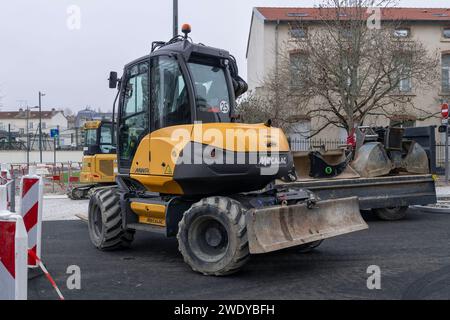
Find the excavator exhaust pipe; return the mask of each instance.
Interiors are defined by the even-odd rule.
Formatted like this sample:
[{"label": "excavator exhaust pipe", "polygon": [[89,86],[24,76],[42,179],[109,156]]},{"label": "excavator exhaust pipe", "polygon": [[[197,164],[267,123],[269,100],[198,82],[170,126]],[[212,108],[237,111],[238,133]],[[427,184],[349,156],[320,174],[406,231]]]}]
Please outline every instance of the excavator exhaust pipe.
[{"label": "excavator exhaust pipe", "polygon": [[361,216],[357,197],[336,199],[317,202],[312,208],[308,208],[307,204],[301,204],[285,206],[281,206],[259,209],[252,209],[246,214],[248,236],[250,253],[255,254],[265,253],[333,237],[361,230],[367,229],[368,226]]}]

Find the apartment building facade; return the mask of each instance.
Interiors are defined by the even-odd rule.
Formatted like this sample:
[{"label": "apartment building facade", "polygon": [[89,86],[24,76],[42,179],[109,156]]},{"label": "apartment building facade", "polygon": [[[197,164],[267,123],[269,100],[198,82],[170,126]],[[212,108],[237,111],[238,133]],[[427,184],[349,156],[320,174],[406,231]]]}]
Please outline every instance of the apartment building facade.
[{"label": "apartment building facade", "polygon": [[[439,79],[432,89],[423,90],[418,88],[414,82],[407,79],[401,81],[399,90],[402,95],[408,96],[412,104],[431,113],[439,112],[441,102],[448,102],[450,95],[450,8],[390,8],[381,11],[381,19],[396,19],[401,21],[401,28],[395,30],[396,36],[406,39],[410,38],[421,42],[431,52],[437,52],[440,58]],[[309,29],[320,28],[321,20],[317,8],[279,8],[259,7],[253,9],[247,48],[247,78],[249,89],[256,93],[264,90],[262,81],[276,68],[280,50],[286,50],[285,43],[308,36]],[[441,125],[441,119],[434,117],[419,120],[412,114],[399,114],[397,118],[378,117],[370,120],[367,124],[385,126],[391,124],[409,126]],[[330,126],[318,135],[319,138],[334,138],[345,139],[347,134],[345,130]],[[301,128],[303,132],[314,127],[314,120],[300,117],[296,126]],[[302,22],[302,28],[295,27],[300,18]],[[438,141],[444,137],[437,136]]]},{"label": "apartment building facade", "polygon": [[[31,134],[37,134],[39,127],[39,112],[32,110],[28,111],[22,108],[17,111],[6,111],[0,112],[0,130],[15,132],[20,135],[24,135],[28,132]],[[50,111],[41,111],[42,127],[42,132],[45,134],[50,134],[50,129],[55,129],[59,127],[61,132],[68,128],[68,122],[66,117],[62,111],[53,109]],[[28,131],[27,128],[27,122],[28,124]]]}]

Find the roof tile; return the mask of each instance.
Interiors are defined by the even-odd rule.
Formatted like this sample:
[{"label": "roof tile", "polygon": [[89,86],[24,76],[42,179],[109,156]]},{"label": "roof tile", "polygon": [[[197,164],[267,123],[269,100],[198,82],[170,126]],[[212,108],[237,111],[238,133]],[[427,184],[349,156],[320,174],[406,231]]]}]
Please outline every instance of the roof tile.
[{"label": "roof tile", "polygon": [[[9,119],[26,119],[26,111],[3,111],[5,112],[0,112],[0,119],[6,120]],[[42,119],[51,119],[55,113],[62,112],[60,111],[42,111]],[[39,119],[39,112],[37,111],[30,111],[29,115],[29,119]]]},{"label": "roof tile", "polygon": [[[256,10],[258,10],[265,19],[269,21],[291,21],[298,20],[309,21],[328,20],[335,19],[335,8],[289,7],[257,7]],[[381,8],[382,20],[389,21],[395,20],[418,21],[450,21],[450,8],[411,8],[398,7],[394,8]]]}]

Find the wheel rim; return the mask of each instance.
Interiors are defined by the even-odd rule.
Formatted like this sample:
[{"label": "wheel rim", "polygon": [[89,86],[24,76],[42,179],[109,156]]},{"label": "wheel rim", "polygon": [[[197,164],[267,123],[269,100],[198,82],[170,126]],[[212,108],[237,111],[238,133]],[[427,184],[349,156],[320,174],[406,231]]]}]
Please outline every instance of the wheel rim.
[{"label": "wheel rim", "polygon": [[194,254],[200,259],[206,262],[214,262],[220,260],[226,253],[229,243],[229,239],[227,230],[221,222],[214,217],[210,216],[202,216],[193,221],[189,230],[188,242]]},{"label": "wheel rim", "polygon": [[83,198],[84,194],[83,191],[77,190],[75,192],[75,198]]},{"label": "wheel rim", "polygon": [[96,206],[93,213],[93,230],[96,237],[100,237],[102,233],[103,229],[103,225],[102,218],[101,210]]}]

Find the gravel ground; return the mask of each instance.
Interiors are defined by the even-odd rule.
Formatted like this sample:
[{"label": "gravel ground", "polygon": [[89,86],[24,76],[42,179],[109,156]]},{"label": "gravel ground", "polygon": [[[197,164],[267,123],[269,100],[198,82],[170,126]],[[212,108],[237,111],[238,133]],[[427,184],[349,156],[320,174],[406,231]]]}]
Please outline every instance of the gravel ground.
[{"label": "gravel ground", "polygon": [[76,201],[68,199],[66,196],[48,196],[44,199],[43,216],[43,221],[68,220],[76,220],[80,219],[75,216],[78,214],[87,214],[89,200],[78,200]]},{"label": "gravel ground", "polygon": [[[82,214],[87,215],[89,200],[78,200],[76,201],[68,199],[66,195],[44,195],[43,216],[43,221],[78,220],[80,219],[76,216]],[[20,212],[20,199],[16,196],[16,212]]]}]

